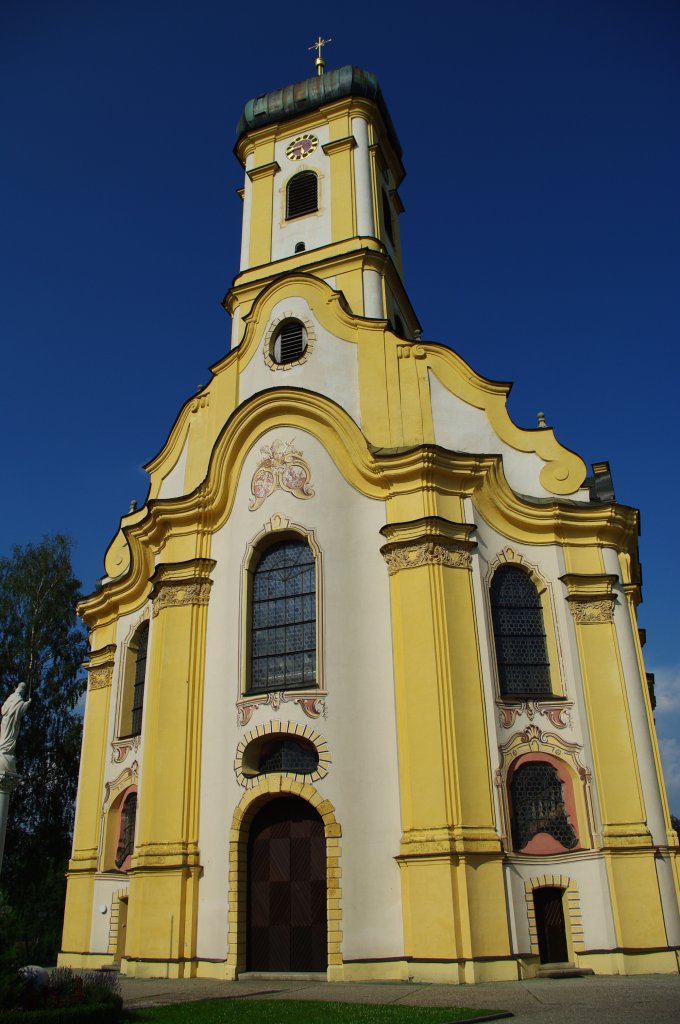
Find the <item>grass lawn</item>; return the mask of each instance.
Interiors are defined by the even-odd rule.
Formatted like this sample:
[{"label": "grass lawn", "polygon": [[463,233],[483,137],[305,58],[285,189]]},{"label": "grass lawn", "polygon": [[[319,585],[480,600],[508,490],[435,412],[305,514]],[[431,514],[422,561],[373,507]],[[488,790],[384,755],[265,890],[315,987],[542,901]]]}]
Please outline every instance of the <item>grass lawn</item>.
[{"label": "grass lawn", "polygon": [[237,999],[203,1001],[128,1011],[128,1020],[135,1022],[153,1022],[159,1024],[441,1024],[489,1014],[494,1011],[459,1008],[418,1008],[392,1004],[388,1005],[241,998]]}]

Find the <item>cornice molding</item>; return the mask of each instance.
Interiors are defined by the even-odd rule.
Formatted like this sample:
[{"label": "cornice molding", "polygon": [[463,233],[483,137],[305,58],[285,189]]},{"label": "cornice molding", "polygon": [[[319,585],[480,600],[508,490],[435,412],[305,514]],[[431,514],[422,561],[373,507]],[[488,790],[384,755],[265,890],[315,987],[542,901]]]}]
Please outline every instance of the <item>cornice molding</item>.
[{"label": "cornice molding", "polygon": [[608,623],[612,623],[617,594],[613,593],[613,586],[618,580],[618,576],[607,574],[590,575],[569,573],[559,577],[568,590],[567,601],[575,622],[580,625]]},{"label": "cornice molding", "polygon": [[156,616],[162,609],[190,605],[208,605],[212,583],[209,576],[216,564],[215,560],[207,558],[197,558],[184,562],[159,564],[150,580],[152,587],[153,615]]},{"label": "cornice molding", "polygon": [[112,685],[115,656],[117,645],[113,643],[91,652],[89,661],[83,665],[88,674],[87,687],[88,691],[103,689]]},{"label": "cornice molding", "polygon": [[259,166],[246,171],[249,178],[252,182],[259,180],[263,178],[272,177],[282,169],[276,160]]},{"label": "cornice molding", "polygon": [[389,575],[393,575],[403,569],[420,567],[426,565],[439,565],[444,567],[469,569],[471,565],[471,551],[477,543],[469,538],[475,529],[474,525],[452,522],[439,517],[425,517],[408,522],[388,524],[380,530],[388,541],[380,550],[386,562]]},{"label": "cornice molding", "polygon": [[351,135],[328,142],[321,147],[325,154],[331,156],[339,152],[347,151],[356,148],[357,142],[353,135]]}]

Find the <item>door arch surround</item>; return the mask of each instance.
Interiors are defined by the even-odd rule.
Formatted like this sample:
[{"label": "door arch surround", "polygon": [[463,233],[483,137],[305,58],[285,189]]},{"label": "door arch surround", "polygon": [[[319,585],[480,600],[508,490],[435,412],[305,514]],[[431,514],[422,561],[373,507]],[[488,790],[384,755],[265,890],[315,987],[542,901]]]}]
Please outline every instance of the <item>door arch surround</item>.
[{"label": "door arch surround", "polygon": [[544,887],[555,887],[563,890],[563,907],[568,953],[577,955],[585,952],[584,929],[580,896],[576,880],[566,875],[547,874],[527,879],[524,883],[529,934],[532,955],[539,958],[540,954],[534,897],[535,892]]},{"label": "door arch surround", "polygon": [[247,891],[248,845],[251,824],[256,815],[268,802],[283,796],[298,797],[310,804],[322,818],[326,847],[326,900],[328,969],[342,965],[341,943],[342,929],[340,847],[341,829],[332,803],[320,794],[313,785],[300,783],[284,776],[268,776],[244,793],[233,814],[229,848],[228,941],[228,951],[226,963],[226,977],[231,980],[236,979],[239,973],[246,970],[247,940]]}]

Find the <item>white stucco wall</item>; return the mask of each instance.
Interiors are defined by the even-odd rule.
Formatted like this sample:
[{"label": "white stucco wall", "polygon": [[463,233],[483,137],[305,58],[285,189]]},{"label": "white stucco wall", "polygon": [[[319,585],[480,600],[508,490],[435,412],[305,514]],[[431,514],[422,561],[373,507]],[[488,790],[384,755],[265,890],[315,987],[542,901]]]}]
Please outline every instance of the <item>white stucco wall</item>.
[{"label": "white stucco wall", "polygon": [[[498,454],[502,456],[506,479],[515,492],[528,496],[556,498],[554,494],[540,484],[540,472],[546,464],[536,453],[518,451],[499,438],[492,426],[484,410],[470,405],[449,391],[431,370],[429,376],[433,418],[436,443],[451,450],[476,454]],[[580,490],[569,496],[570,500],[588,500],[588,491]]]},{"label": "white stucco wall", "polygon": [[[268,322],[263,325],[257,351],[241,373],[239,387],[239,402],[242,403],[254,394],[265,389],[280,387],[298,387],[321,393],[341,406],[360,425],[360,412],[357,345],[334,336],[322,325],[307,302],[299,297],[288,297],[277,304],[273,309]],[[266,364],[264,354],[269,328],[274,321],[287,314],[301,319],[303,323],[311,323],[315,336],[314,341],[308,348],[304,362],[299,365],[272,368]]]},{"label": "white stucco wall", "polygon": [[158,498],[163,499],[167,499],[180,496],[185,493],[184,481],[189,444],[189,436],[191,428],[191,424],[189,424],[186,437],[181,451],[179,457],[172,468],[163,479],[158,494]]},{"label": "white stucco wall", "polygon": [[[272,229],[272,262],[293,255],[296,243],[305,242],[306,251],[327,245],[332,241],[331,230],[331,192],[330,159],[321,148],[329,141],[329,130],[327,125],[321,125],[301,134],[313,134],[320,141],[315,151],[304,159],[293,161],[286,157],[286,148],[300,133],[292,133],[276,143],[274,159],[282,169],[274,176],[274,187]],[[318,211],[290,220],[286,220],[286,190],[288,182],[295,174],[309,170],[317,174],[318,190]]]},{"label": "white stucco wall", "polygon": [[[198,957],[221,958],[226,955],[227,921],[228,842],[233,812],[244,792],[236,779],[233,762],[240,737],[268,721],[291,721],[310,726],[326,739],[332,761],[328,776],[314,784],[323,797],[331,801],[342,830],[341,842],[343,955],[347,958],[404,955],[399,872],[395,860],[401,835],[388,576],[380,550],[383,539],[378,531],[385,521],[384,505],[366,498],[348,485],[321,444],[310,434],[284,427],[255,439],[240,480],[231,518],[213,538],[212,557],[217,560],[208,614],[201,797],[200,848],[204,871],[199,896]],[[249,545],[277,512],[313,532],[322,553],[322,688],[328,691],[325,717],[311,721],[296,703],[285,703],[278,711],[260,705],[244,728],[238,726],[236,704],[240,691],[240,656],[243,626],[240,609],[243,559]],[[314,497],[304,501],[281,491],[275,491],[257,511],[249,512],[250,482],[259,460],[261,446],[275,440],[293,440],[311,466]]]}]

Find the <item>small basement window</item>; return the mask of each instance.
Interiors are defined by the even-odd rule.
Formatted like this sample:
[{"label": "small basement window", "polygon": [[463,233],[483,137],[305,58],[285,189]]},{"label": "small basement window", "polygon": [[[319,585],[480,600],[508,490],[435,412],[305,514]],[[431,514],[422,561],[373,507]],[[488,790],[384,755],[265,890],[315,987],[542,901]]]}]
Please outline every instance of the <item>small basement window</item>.
[{"label": "small basement window", "polygon": [[293,219],[314,212],[318,210],[318,182],[316,174],[312,171],[302,171],[291,178],[287,184],[286,193],[286,219]]},{"label": "small basement window", "polygon": [[302,322],[291,318],[282,323],[274,336],[271,353],[273,361],[278,364],[289,364],[297,361],[302,358],[307,347],[307,332]]}]

